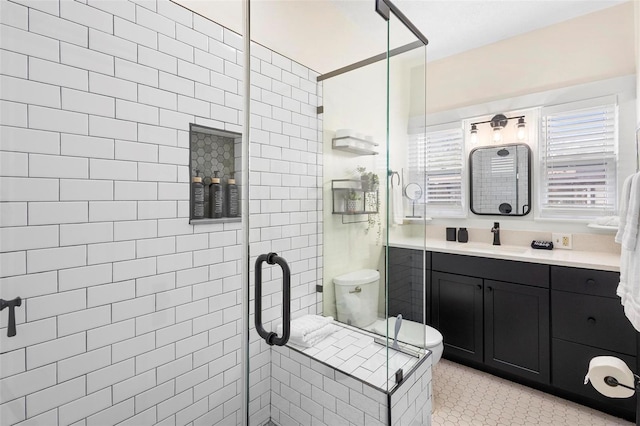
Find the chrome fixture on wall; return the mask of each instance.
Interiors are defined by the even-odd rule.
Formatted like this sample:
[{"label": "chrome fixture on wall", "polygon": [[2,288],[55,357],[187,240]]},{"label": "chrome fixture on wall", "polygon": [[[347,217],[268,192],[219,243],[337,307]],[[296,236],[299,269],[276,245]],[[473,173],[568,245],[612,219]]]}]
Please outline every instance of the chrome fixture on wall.
[{"label": "chrome fixture on wall", "polygon": [[493,141],[497,143],[502,142],[502,131],[507,125],[509,120],[517,119],[516,130],[517,139],[520,141],[524,140],[526,135],[525,130],[526,124],[524,116],[507,117],[502,114],[496,114],[491,120],[479,122],[471,123],[471,127],[470,131],[472,144],[477,144],[478,130],[477,125],[489,123],[493,131]]}]

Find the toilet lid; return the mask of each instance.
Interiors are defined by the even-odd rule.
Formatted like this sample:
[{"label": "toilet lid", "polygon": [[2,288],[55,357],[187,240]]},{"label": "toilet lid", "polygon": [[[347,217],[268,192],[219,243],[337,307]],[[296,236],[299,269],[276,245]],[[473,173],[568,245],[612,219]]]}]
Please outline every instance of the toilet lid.
[{"label": "toilet lid", "polygon": [[[442,334],[437,330],[429,326],[416,322],[403,319],[399,333],[398,340],[415,346],[431,348],[437,346],[442,343],[443,339]],[[385,320],[380,320],[375,323],[373,328],[374,332],[385,336],[387,332],[387,326]],[[394,333],[396,317],[388,318],[389,326],[389,338],[394,339]]]},{"label": "toilet lid", "polygon": [[333,279],[334,284],[342,286],[349,286],[367,284],[377,281],[380,277],[380,273],[376,270],[367,269],[363,269],[338,276]]}]

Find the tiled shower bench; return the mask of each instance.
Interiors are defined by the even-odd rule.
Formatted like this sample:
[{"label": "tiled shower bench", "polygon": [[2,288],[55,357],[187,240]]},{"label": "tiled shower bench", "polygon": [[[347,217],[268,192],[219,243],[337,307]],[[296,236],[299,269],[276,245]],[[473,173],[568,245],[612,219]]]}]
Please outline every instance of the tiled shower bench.
[{"label": "tiled shower bench", "polygon": [[[272,381],[271,386],[272,420],[280,425],[326,425],[330,426],[349,425],[429,426],[431,417],[431,355],[429,350],[419,358],[389,348],[389,367],[386,366],[387,348],[374,342],[375,335],[340,323],[335,323],[342,328],[312,348],[303,348],[295,346],[275,347],[272,356]],[[403,378],[397,386],[395,374],[398,369],[403,369]]]}]

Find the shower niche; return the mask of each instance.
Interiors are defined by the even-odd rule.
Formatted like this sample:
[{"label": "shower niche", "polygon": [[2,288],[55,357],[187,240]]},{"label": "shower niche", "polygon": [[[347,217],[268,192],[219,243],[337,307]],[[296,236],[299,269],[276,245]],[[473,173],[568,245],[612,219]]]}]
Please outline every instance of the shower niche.
[{"label": "shower niche", "polygon": [[[195,124],[190,124],[189,134],[190,144],[190,189],[189,193],[190,211],[190,223],[195,224],[204,223],[237,222],[241,221],[240,212],[241,160],[241,152],[242,134],[203,126]],[[204,197],[198,194],[198,190],[203,190]],[[211,201],[215,199],[217,203]]]}]

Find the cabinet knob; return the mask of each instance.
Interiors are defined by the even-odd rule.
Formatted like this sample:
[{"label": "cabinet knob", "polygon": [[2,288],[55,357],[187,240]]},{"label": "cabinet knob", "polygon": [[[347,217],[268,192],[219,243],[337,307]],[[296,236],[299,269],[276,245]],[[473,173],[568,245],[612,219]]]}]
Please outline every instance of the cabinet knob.
[{"label": "cabinet knob", "polygon": [[589,324],[594,325],[596,324],[596,319],[593,317],[588,317],[587,321],[588,321]]},{"label": "cabinet knob", "polygon": [[587,279],[586,282],[586,284],[591,286],[592,285],[596,284],[596,281],[593,279]]},{"label": "cabinet knob", "polygon": [[490,286],[486,288],[489,290],[487,291],[492,292],[493,290],[494,289]]},{"label": "cabinet knob", "polygon": [[477,284],[477,288],[478,290],[482,289],[482,285],[481,284]]}]

